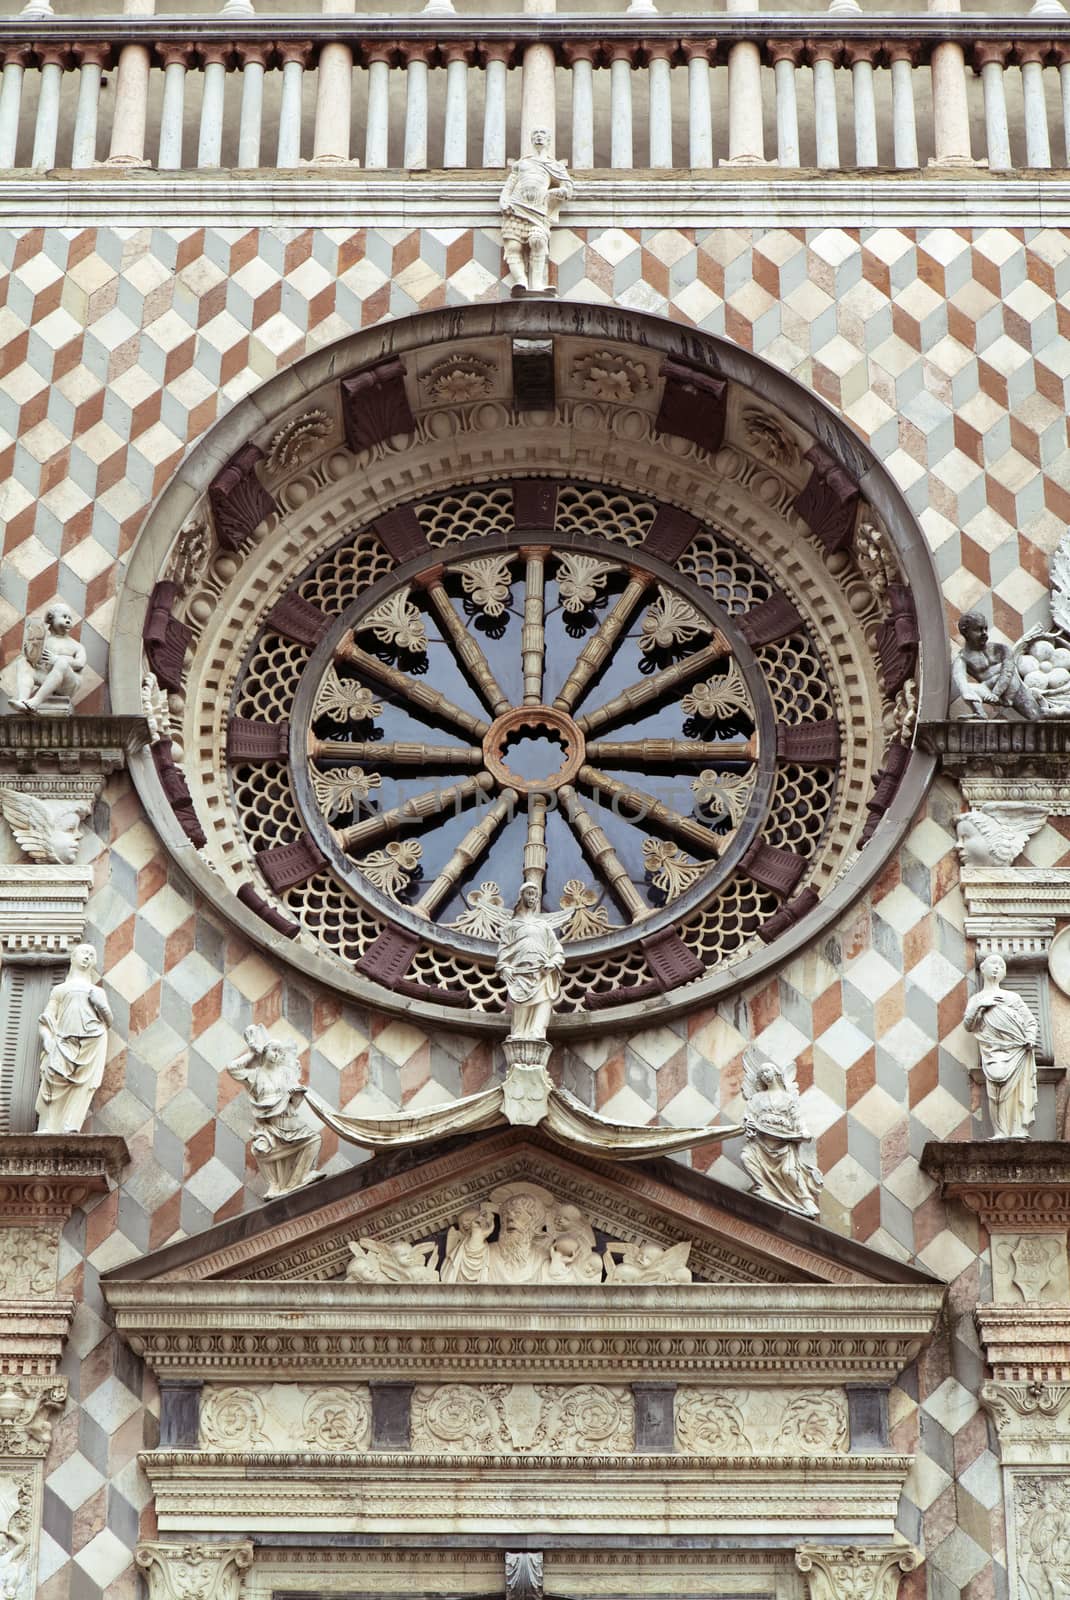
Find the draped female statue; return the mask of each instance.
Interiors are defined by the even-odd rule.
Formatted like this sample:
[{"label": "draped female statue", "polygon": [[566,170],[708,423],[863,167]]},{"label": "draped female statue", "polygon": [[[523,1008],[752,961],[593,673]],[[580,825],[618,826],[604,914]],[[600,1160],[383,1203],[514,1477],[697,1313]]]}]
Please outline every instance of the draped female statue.
[{"label": "draped female statue", "polygon": [[103,1080],[108,1048],[108,1028],[114,1019],[100,983],[95,950],[91,944],[80,944],[72,951],[67,978],[53,988],[39,1025],[42,1053],[40,1068],[41,1082],[36,1104],[39,1134],[76,1133],[82,1130],[94,1093]]},{"label": "draped female statue", "polygon": [[982,988],[967,1003],[962,1025],[977,1038],[981,1066],[985,1079],[994,1138],[1026,1139],[1036,1114],[1036,1069],[1035,1048],[1040,1031],[1037,1022],[1020,994],[1001,988],[1007,965],[1001,957],[992,953],[981,964]]}]

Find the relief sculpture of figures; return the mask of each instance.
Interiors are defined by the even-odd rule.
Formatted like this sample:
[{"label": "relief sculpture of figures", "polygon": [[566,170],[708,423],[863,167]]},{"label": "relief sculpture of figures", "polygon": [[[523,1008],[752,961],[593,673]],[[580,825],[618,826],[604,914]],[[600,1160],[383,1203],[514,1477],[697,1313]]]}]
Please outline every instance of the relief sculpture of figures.
[{"label": "relief sculpture of figures", "polygon": [[254,1118],[254,1134],[251,1147],[261,1172],[267,1181],[266,1199],[289,1193],[322,1175],[314,1169],[320,1146],[319,1128],[305,1104],[296,1045],[270,1038],[263,1027],[254,1023],[244,1030],[247,1051],[227,1065],[227,1072],[247,1087]]},{"label": "relief sculpture of figures", "polygon": [[976,1037],[985,1080],[994,1139],[1025,1139],[1035,1118],[1037,1094],[1035,1047],[1039,1036],[1038,1023],[1021,995],[1000,987],[1007,971],[1005,960],[993,953],[981,963],[982,988],[968,1001],[962,1025]]},{"label": "relief sculpture of figures", "polygon": [[595,1251],[595,1233],[576,1206],[559,1204],[547,1190],[525,1181],[497,1186],[487,1200],[467,1207],[449,1232],[441,1278],[442,1282],[479,1284],[596,1283],[602,1280],[603,1260]]},{"label": "relief sculpture of figures", "polygon": [[740,1159],[762,1197],[808,1216],[817,1216],[819,1209],[817,1194],[824,1181],[816,1165],[803,1154],[803,1147],[812,1137],[803,1119],[794,1063],[781,1066],[749,1052],[744,1059],[743,1095],[746,1107],[743,1122],[745,1141]]},{"label": "relief sculpture of figures", "polygon": [[40,715],[58,717],[71,715],[74,697],[87,661],[85,647],[69,636],[76,622],[73,612],[62,602],[54,602],[46,611],[43,621],[28,621],[25,628],[22,653],[15,663],[16,691],[9,702],[14,709]]},{"label": "relief sculpture of figures", "polygon": [[537,127],[531,134],[532,152],[511,163],[511,170],[500,194],[499,207],[502,213],[502,242],[507,265],[517,286],[524,290],[539,292],[547,289],[550,232],[562,200],[572,197],[573,186],[564,163],[549,156],[551,140],[549,130]]},{"label": "relief sculpture of figures", "polygon": [[80,944],[72,953],[68,977],[53,988],[39,1025],[42,1053],[40,1068],[41,1083],[37,1099],[38,1134],[80,1133],[88,1113],[93,1096],[103,1079],[108,1049],[108,1028],[114,1019],[99,980],[95,948],[89,944]]},{"label": "relief sculpture of figures", "polygon": [[964,644],[951,666],[951,697],[963,699],[970,716],[984,718],[987,706],[1013,710],[1027,720],[1041,720],[1045,714],[1042,698],[1022,681],[1013,647],[990,639],[988,622],[979,612],[968,612],[959,617],[958,628]]}]

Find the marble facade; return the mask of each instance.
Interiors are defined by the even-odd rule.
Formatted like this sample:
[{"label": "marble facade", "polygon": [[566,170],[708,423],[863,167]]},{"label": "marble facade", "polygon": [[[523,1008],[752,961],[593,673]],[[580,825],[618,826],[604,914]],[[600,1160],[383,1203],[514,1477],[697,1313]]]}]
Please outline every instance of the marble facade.
[{"label": "marble facade", "polygon": [[[480,1375],[443,1356],[391,1369],[385,1382],[412,1384],[410,1452],[375,1440],[374,1373],[350,1354],[312,1377],[154,1360],[145,1329],[165,1305],[180,1338],[196,1320],[207,1286],[164,1278],[135,1292],[110,1288],[152,1256],[261,1206],[244,1095],[222,1070],[254,1023],[294,1046],[313,1090],[338,1111],[416,1110],[489,1086],[497,1072],[491,1041],[371,1012],[280,968],[196,898],[140,805],[121,760],[146,732],[106,727],[108,649],[122,627],[117,584],[148,508],[210,426],[268,379],[356,331],[427,310],[493,301],[502,295],[499,240],[493,228],[270,227],[33,227],[1,233],[5,537],[0,626],[7,663],[21,648],[23,618],[59,595],[79,616],[87,658],[77,712],[100,719],[94,750],[53,780],[84,809],[73,863],[33,862],[6,826],[0,838],[0,929],[6,965],[39,936],[39,904],[64,902],[62,936],[95,941],[114,1017],[105,1076],[87,1126],[111,1151],[73,1208],[50,1211],[39,1243],[25,1249],[30,1214],[2,1217],[0,1350],[25,1358],[6,1331],[32,1301],[44,1402],[0,1423],[0,1506],[33,1502],[41,1599],[132,1600],[140,1570],[152,1597],[181,1598],[184,1562],[213,1599],[353,1591],[352,1551],[313,1540],[285,1550],[257,1542],[253,1498],[267,1493],[299,1532],[397,1530],[412,1504],[390,1499],[402,1470],[437,1542],[361,1555],[362,1589],[502,1593],[507,1534],[545,1532],[550,1501],[525,1525],[517,1510],[533,1477],[522,1440],[544,1430],[540,1482],[556,1483],[568,1455],[564,1507],[591,1479],[562,1400],[581,1384],[620,1456],[639,1452],[636,1387],[663,1374],[605,1363],[529,1376],[502,1354]],[[739,1534],[740,1549],[716,1556],[725,1593],[875,1600],[1047,1600],[1043,1530],[1062,1517],[1064,1395],[1040,1370],[1064,1360],[1067,1280],[1062,1158],[1070,1001],[1046,985],[1049,1066],[1041,1060],[1034,1185],[1060,1200],[1042,1214],[1017,1192],[1034,1180],[985,1163],[986,1116],[974,1044],[961,1025],[977,952],[993,949],[1041,972],[1067,907],[1070,837],[1058,755],[1025,775],[1048,813],[1011,867],[960,865],[955,820],[965,806],[1001,802],[1000,773],[946,752],[943,767],[895,859],[828,935],[767,981],[681,1019],[566,1042],[554,1064],[563,1084],[606,1117],[692,1126],[741,1119],[744,1046],[792,1058],[823,1177],[819,1222],[833,1238],[946,1284],[946,1318],[908,1329],[900,1353],[861,1381],[887,1389],[887,1438],[859,1449],[851,1435],[852,1367],[791,1376],[775,1426],[743,1349],[715,1371],[692,1373],[669,1412],[672,1474],[617,1466],[584,1514],[586,1530],[605,1531],[624,1497],[637,1527],[655,1513],[678,1533]],[[916,516],[938,567],[948,619],[981,604],[1008,640],[1047,620],[1047,561],[1070,517],[1066,320],[1070,243],[1063,229],[1035,227],[569,227],[567,216],[551,239],[560,300],[626,307],[729,338],[811,389],[874,447]],[[709,1592],[709,1553],[587,1549],[567,1522],[544,1558],[545,1589],[579,1595]],[[314,1451],[336,1458],[311,1523],[291,1464],[243,1489],[241,1528],[213,1513],[234,1484],[214,1458],[240,1440],[270,1452]],[[256,1308],[270,1340],[293,1274],[262,1278],[255,1250],[215,1269],[212,1331]],[[711,1318],[733,1308],[716,1283],[746,1272],[747,1252],[714,1229],[690,1258]],[[339,1206],[331,1227],[351,1221],[360,1156],[325,1130],[320,1159],[329,1175],[309,1203]],[[820,1480],[776,1440],[793,1403],[818,1392]],[[689,1158],[734,1197],[748,1187],[738,1143]],[[865,1539],[864,1582],[829,1542],[828,1504],[856,1495],[839,1533]],[[488,1511],[464,1455],[504,1458],[503,1510]],[[745,1279],[754,1315],[802,1316],[788,1291]],[[429,1447],[441,1411],[469,1418],[444,1470]],[[494,1550],[448,1548],[458,1517],[470,1537],[498,1518]],[[978,1164],[962,1175],[923,1152],[962,1140]],[[310,1339],[335,1338],[323,1291],[302,1312]],[[790,1233],[786,1247],[813,1288],[815,1239]],[[344,1501],[355,1461],[370,1510],[357,1530]],[[1019,1198],[999,1217],[978,1199],[988,1175]],[[701,1478],[712,1457],[733,1462],[718,1506]],[[412,1296],[410,1338],[434,1340],[436,1316]],[[0,755],[13,787],[31,782],[13,739]],[[357,1328],[361,1285],[345,1285],[346,1338]],[[202,1384],[195,1437],[182,1384]],[[1040,1352],[1017,1349],[1024,1306]]]}]

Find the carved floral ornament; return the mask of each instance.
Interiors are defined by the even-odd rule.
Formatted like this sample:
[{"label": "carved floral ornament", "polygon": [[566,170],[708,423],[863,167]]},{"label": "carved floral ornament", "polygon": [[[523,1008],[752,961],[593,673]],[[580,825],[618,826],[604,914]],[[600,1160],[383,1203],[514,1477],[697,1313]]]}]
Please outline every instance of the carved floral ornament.
[{"label": "carved floral ornament", "polygon": [[[482,884],[514,903],[522,870],[543,884],[545,907],[563,909],[576,881],[600,897],[572,922],[558,1027],[565,1033],[595,1004],[606,1022],[639,1015],[650,1000],[679,1009],[757,976],[834,891],[841,907],[878,865],[876,853],[855,853],[905,780],[918,695],[917,646],[896,607],[904,593],[927,614],[931,573],[907,571],[922,549],[905,508],[861,501],[864,452],[785,379],[745,357],[724,380],[714,342],[680,338],[625,312],[602,332],[564,325],[556,305],[528,302],[523,316],[544,322],[563,392],[525,409],[512,405],[514,306],[494,308],[494,332],[468,337],[466,313],[424,323],[429,342],[396,323],[389,357],[374,354],[309,394],[299,415],[258,395],[256,428],[183,527],[166,532],[155,513],[135,555],[136,594],[151,596],[137,680],[149,669],[169,696],[173,766],[199,774],[188,805],[169,776],[197,883],[251,934],[284,934],[293,964],[362,999],[488,1032],[500,1028],[505,1001],[479,911]],[[566,762],[539,766],[545,717],[503,735],[508,712],[555,711]],[[679,398],[708,343],[699,439]],[[600,466],[598,485],[559,475],[575,444]],[[659,851],[642,848],[646,839],[676,845],[675,863],[698,869],[679,893]],[[200,728],[189,709],[210,699],[228,709],[223,729]],[[407,840],[420,844],[420,859],[400,874],[382,864]],[[554,799],[545,829],[526,797],[544,778]],[[495,764],[515,755],[523,782],[512,803]],[[806,798],[786,794],[788,764],[808,763]],[[226,743],[262,752],[226,778]],[[129,682],[121,644],[111,660],[116,705]],[[824,736],[808,746],[809,728],[823,723],[842,730],[838,755]],[[789,824],[790,808],[817,808],[800,829]],[[272,858],[282,840],[299,846],[285,863]],[[238,593],[257,596],[254,611],[236,609]],[[887,743],[905,754],[883,766]]]},{"label": "carved floral ornament", "polygon": [[181,1544],[158,1541],[138,1544],[134,1560],[147,1579],[150,1600],[240,1600],[243,1576],[253,1562],[253,1545],[247,1542],[231,1545],[193,1542]]}]

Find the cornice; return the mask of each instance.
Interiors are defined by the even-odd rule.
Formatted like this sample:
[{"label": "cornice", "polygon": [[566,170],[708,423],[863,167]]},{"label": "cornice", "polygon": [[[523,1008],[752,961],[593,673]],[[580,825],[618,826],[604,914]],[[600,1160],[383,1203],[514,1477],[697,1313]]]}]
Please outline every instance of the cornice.
[{"label": "cornice", "polygon": [[115,716],[77,714],[67,717],[0,716],[0,773],[82,775],[105,775],[124,765],[127,757],[148,744],[149,732],[146,718],[134,715]]},{"label": "cornice", "polygon": [[1056,1141],[991,1140],[987,1141],[929,1142],[924,1149],[921,1163],[923,1171],[940,1182],[944,1199],[957,1199],[981,1218],[989,1231],[1054,1231],[1070,1227],[1070,1142]]},{"label": "cornice", "polygon": [[[0,224],[11,227],[55,226],[76,227],[140,225],[150,221],[162,226],[342,226],[358,214],[366,227],[468,227],[498,230],[501,173],[433,172],[385,176],[347,168],[344,175],[309,170],[293,175],[252,176],[194,171],[166,177],[147,169],[93,170],[91,177],[78,170],[0,178]],[[563,219],[571,229],[656,226],[685,228],[802,226],[952,228],[1070,226],[1070,182],[1058,175],[902,175],[888,173],[863,179],[826,171],[784,177],[770,165],[759,180],[730,171],[699,175],[639,170],[626,176],[586,173]]]},{"label": "cornice", "polygon": [[139,1283],[112,1280],[104,1286],[121,1334],[159,1375],[174,1378],[262,1377],[289,1378],[493,1376],[497,1379],[600,1377],[617,1382],[686,1375],[689,1381],[729,1373],[742,1380],[798,1379],[889,1384],[928,1341],[943,1300],[942,1286],[694,1285],[653,1289],[623,1288],[480,1287],[279,1282]]},{"label": "cornice", "polygon": [[94,1194],[104,1193],[119,1177],[130,1156],[125,1141],[121,1136],[10,1134],[0,1135],[0,1202],[5,1220],[66,1221],[72,1210]]},{"label": "cornice", "polygon": [[[802,32],[808,40],[890,43],[901,37],[921,47],[957,39],[965,46],[984,41],[1051,43],[1058,19],[1030,14],[1005,15],[868,13],[849,16],[793,13],[735,16],[723,13],[643,16],[560,12],[547,17],[536,14],[411,15],[403,19],[404,39],[416,42],[506,38],[519,46],[560,41],[676,41],[698,37],[728,45],[738,40],[795,42]],[[216,40],[237,44],[262,44],[266,36],[275,41],[345,42],[355,46],[399,39],[399,19],[395,16],[361,14],[355,17],[333,14],[328,17],[293,15],[251,19],[232,16],[150,16],[11,18],[0,21],[0,46],[68,40],[75,30],[79,41],[135,42],[145,44]]]},{"label": "cornice", "polygon": [[495,1531],[503,1527],[525,1534],[616,1532],[625,1527],[633,1534],[734,1534],[788,1532],[798,1535],[890,1536],[911,1456],[889,1454],[830,1457],[687,1458],[656,1456],[494,1457],[424,1456],[398,1452],[319,1454],[250,1453],[242,1455],[178,1451],[143,1453],[138,1459],[152,1486],[162,1535],[177,1529],[217,1534],[240,1528],[247,1537],[284,1528],[293,1533],[418,1533]]}]

